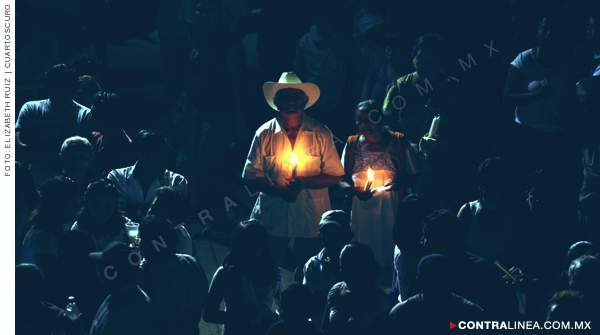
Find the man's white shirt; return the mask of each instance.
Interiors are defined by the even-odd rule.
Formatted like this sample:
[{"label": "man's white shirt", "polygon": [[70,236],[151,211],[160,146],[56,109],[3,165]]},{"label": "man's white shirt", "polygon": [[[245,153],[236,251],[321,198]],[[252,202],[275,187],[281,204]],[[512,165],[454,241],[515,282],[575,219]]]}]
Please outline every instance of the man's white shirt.
[{"label": "man's white shirt", "polygon": [[[302,124],[299,130],[293,150],[287,134],[282,126],[280,115],[261,126],[255,134],[242,176],[246,179],[266,178],[274,184],[282,186],[286,185],[286,178],[291,178],[293,166],[291,159],[292,153],[298,157],[297,176],[316,176],[322,174],[337,176],[344,176],[344,171],[334,144],[331,131],[324,125],[304,114]],[[270,236],[310,238],[318,235],[318,226],[322,214],[331,209],[327,187],[320,189],[303,189],[299,194],[295,202],[291,203],[279,197],[261,192],[252,211],[251,217],[260,221],[265,226]]]}]

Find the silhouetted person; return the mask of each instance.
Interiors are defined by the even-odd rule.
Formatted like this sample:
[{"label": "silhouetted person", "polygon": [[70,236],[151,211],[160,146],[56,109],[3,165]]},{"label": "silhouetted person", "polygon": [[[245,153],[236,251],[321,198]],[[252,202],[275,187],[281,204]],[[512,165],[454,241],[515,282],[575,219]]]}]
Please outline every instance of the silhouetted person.
[{"label": "silhouetted person", "polygon": [[325,335],[325,333],[312,323],[309,319],[315,306],[314,296],[309,288],[301,284],[294,283],[281,293],[281,313],[282,321],[274,324],[267,333],[267,335]]},{"label": "silhouetted person", "polygon": [[44,284],[42,273],[38,267],[33,264],[20,264],[15,269],[15,325],[16,335],[50,335],[61,328],[60,317],[65,311],[43,300]]},{"label": "silhouetted person", "polygon": [[178,242],[176,250],[178,254],[185,254],[193,256],[193,242],[189,233],[184,224],[184,220],[187,218],[191,211],[191,204],[186,195],[181,189],[173,186],[164,186],[157,189],[155,193],[155,198],[148,211],[148,215],[154,215],[166,219],[172,223],[176,229],[178,238]]},{"label": "silhouetted person", "polygon": [[[423,236],[421,240],[425,255],[432,254],[442,254],[449,259],[452,271],[453,283],[452,292],[478,305],[486,312],[486,316],[493,320],[510,319],[514,318],[518,312],[518,303],[516,293],[510,288],[504,284],[501,271],[496,268],[490,263],[477,256],[466,251],[466,240],[462,225],[455,215],[446,210],[434,210],[423,222]],[[417,283],[412,281],[407,291],[407,295],[416,295],[420,290]]]},{"label": "silhouetted person", "polygon": [[321,327],[327,302],[327,297],[330,290],[334,285],[342,280],[339,265],[339,259],[342,248],[351,241],[354,235],[350,227],[350,220],[347,214],[340,210],[333,210],[325,212],[322,216],[319,226],[319,235],[324,247],[319,254],[310,258],[304,267],[304,275],[303,284],[307,286],[315,296],[316,304],[315,312],[311,317],[312,322],[317,326]]},{"label": "silhouetted person", "polygon": [[32,164],[31,169],[38,186],[61,171],[59,153],[62,143],[68,138],[74,136],[87,136],[91,129],[91,111],[73,100],[77,89],[78,78],[75,72],[64,64],[58,64],[47,70],[44,76],[44,89],[50,99],[26,102],[22,107],[16,123],[16,139],[18,160]]},{"label": "silhouetted person", "polygon": [[[582,295],[576,291],[566,291],[557,292],[552,298],[547,309],[544,321],[547,321],[553,323],[557,321],[564,323],[569,322],[570,327],[575,328],[575,322],[581,322],[588,319],[586,315],[585,307]],[[546,334],[575,334],[581,332],[574,329],[566,329],[556,330],[551,328],[546,330]]]},{"label": "silhouetted person", "polygon": [[71,179],[77,184],[78,192],[79,196],[82,198],[89,184],[98,180],[102,177],[94,170],[93,165],[94,151],[92,146],[88,140],[82,137],[76,136],[65,140],[61,148],[60,154],[63,170],[61,174],[62,175]]},{"label": "silhouetted person", "polygon": [[593,158],[600,154],[600,39],[600,9],[596,9],[589,19],[587,31],[588,39],[593,49],[594,57],[588,76],[577,84],[577,94],[584,111],[583,115],[584,137],[583,164],[583,184],[579,196],[579,214],[580,222],[588,235],[590,240],[597,244],[600,243],[600,211],[597,205],[600,201],[600,188],[598,184],[600,177],[600,163]]},{"label": "silhouetted person", "polygon": [[86,231],[92,234],[97,251],[101,251],[111,243],[115,241],[126,242],[125,224],[131,221],[119,211],[118,204],[118,195],[116,187],[106,180],[101,180],[90,184],[85,193],[84,207],[79,214],[77,220],[70,229]]},{"label": "silhouetted person", "polygon": [[576,259],[572,262],[568,273],[570,290],[578,291],[583,297],[583,301],[586,312],[586,320],[592,320],[592,323],[600,321],[600,285],[597,284],[600,280],[600,261],[597,257],[586,255]]},{"label": "silhouetted person", "polygon": [[33,210],[37,207],[40,197],[39,193],[36,188],[35,182],[27,164],[20,162],[16,162],[15,165],[15,248],[16,246],[15,258],[16,264],[21,263],[22,243],[24,237],[27,231],[29,224],[29,219]]},{"label": "silhouetted person", "polygon": [[[267,231],[257,220],[249,220],[239,224],[232,236],[231,250],[225,259],[222,266],[218,268],[212,279],[203,316],[204,321],[208,323],[224,324],[223,335],[235,335],[242,334],[257,335],[264,334],[277,320],[277,316],[272,311],[273,301],[279,301],[280,295],[284,288],[283,278],[279,269],[273,260],[269,248]],[[221,310],[221,304],[224,300],[226,311]]]},{"label": "silhouetted person", "polygon": [[141,257],[134,249],[127,246],[122,242],[112,242],[103,252],[90,254],[91,258],[98,261],[97,272],[105,291],[109,294],[96,313],[89,335],[154,335],[154,315],[150,299],[136,284],[136,278]]},{"label": "silhouetted person", "polygon": [[393,293],[398,295],[398,300],[401,301],[408,299],[407,291],[408,287],[416,272],[418,263],[422,257],[422,246],[420,242],[422,236],[421,227],[422,220],[432,211],[430,204],[423,198],[415,194],[412,194],[403,199],[398,208],[398,214],[392,232],[392,236],[396,245],[394,260],[394,265],[396,273]]},{"label": "silhouetted person", "polygon": [[90,234],[82,231],[67,231],[59,239],[57,243],[57,255],[56,262],[59,272],[52,287],[49,287],[47,300],[58,306],[65,308],[69,302],[69,297],[73,296],[81,314],[81,325],[86,331],[91,328],[94,316],[108,294],[104,291],[96,271],[95,262],[89,259],[89,253],[97,251],[94,240]]},{"label": "silhouetted person", "polygon": [[119,194],[119,201],[118,205],[119,209],[125,210],[127,216],[135,221],[146,215],[148,209],[154,199],[156,189],[162,186],[175,186],[187,192],[187,181],[185,177],[166,169],[170,158],[171,148],[167,142],[165,136],[160,132],[152,130],[142,130],[133,138],[133,147],[137,161],[135,165],[124,168],[115,169],[109,173],[108,177],[115,185]]},{"label": "silhouetted person", "polygon": [[340,28],[340,8],[331,2],[321,2],[313,7],[316,30],[307,33],[297,42],[293,70],[303,82],[316,84],[323,94],[321,98],[311,110],[310,115],[331,128],[335,136],[342,139],[352,134],[351,121],[353,116],[351,112],[360,97],[362,86],[368,70],[368,65],[353,38],[342,32]]},{"label": "silhouetted person", "polygon": [[[562,40],[564,29],[559,16],[552,13],[544,13],[537,21],[536,34],[537,46],[522,52],[512,61],[507,77],[503,95],[504,103],[515,107],[515,123],[510,144],[512,169],[514,174],[514,183],[518,190],[523,190],[526,186],[527,177],[536,170],[543,169],[561,176],[560,181],[565,184],[565,196],[573,196],[577,186],[581,181],[579,166],[579,151],[573,148],[569,139],[576,139],[575,124],[577,107],[574,87],[577,75],[580,71],[578,59],[563,49]],[[560,158],[551,158],[555,152],[563,152]],[[571,201],[568,206],[576,206]]]},{"label": "silhouetted person", "polygon": [[340,260],[341,275],[344,281],[336,284],[330,291],[328,296],[329,320],[333,335],[356,335],[379,334],[384,331],[388,314],[392,305],[384,291],[375,286],[379,272],[379,267],[369,247],[356,241],[345,246],[341,253]]},{"label": "silhouetted person", "polygon": [[55,264],[55,260],[57,253],[56,245],[58,238],[63,231],[65,227],[71,225],[74,219],[77,208],[78,197],[76,184],[71,180],[65,177],[56,177],[47,181],[40,190],[41,197],[38,206],[32,213],[26,235],[22,241],[22,257],[21,262],[36,264],[46,277],[47,283],[54,278],[56,269]]},{"label": "silhouetted person", "polygon": [[527,214],[524,210],[514,204],[511,191],[509,162],[505,159],[497,156],[488,158],[479,165],[477,173],[479,199],[465,204],[459,212],[458,217],[467,229],[467,247],[469,251],[491,262],[497,261],[514,266],[522,266],[523,246],[527,244],[528,235],[530,230]]},{"label": "silhouetted person", "polygon": [[421,288],[420,293],[396,305],[390,313],[390,334],[445,334],[452,331],[448,326],[448,322],[458,322],[459,320],[480,321],[486,320],[483,310],[477,305],[457,295],[452,292],[453,279],[450,261],[445,256],[438,254],[432,254],[422,258],[419,262],[415,279]]},{"label": "silhouetted person", "polygon": [[103,91],[95,94],[93,100],[91,108],[92,120],[92,132],[88,138],[90,142],[94,147],[94,159],[93,163],[95,170],[105,176],[112,170],[129,166],[136,162],[132,141],[123,129],[126,121],[128,110],[121,99],[117,94]]},{"label": "silhouetted person", "polygon": [[562,291],[569,289],[569,283],[568,272],[572,262],[581,256],[588,255],[594,256],[599,254],[599,251],[597,247],[591,243],[586,241],[579,241],[571,246],[568,251],[566,259],[563,266],[563,270],[558,281],[558,285],[551,291],[547,294],[542,303],[541,308],[540,320],[544,320],[548,311],[548,307],[554,295]]},{"label": "silhouetted person", "polygon": [[140,244],[140,253],[145,259],[141,262],[137,280],[142,290],[147,293],[151,300],[155,315],[154,324],[156,334],[199,334],[198,326],[206,300],[208,289],[208,282],[204,270],[193,257],[176,253],[178,241],[177,234],[172,224],[165,219],[151,215],[145,217],[140,224],[139,230]]},{"label": "silhouetted person", "polygon": [[[418,162],[420,178],[413,192],[428,197],[435,208],[447,208],[452,211],[457,211],[463,203],[464,192],[463,149],[465,139],[472,128],[469,123],[469,102],[467,89],[463,82],[447,74],[446,61],[449,46],[440,34],[428,34],[418,37],[412,48],[412,61],[415,72],[403,76],[389,84],[383,106],[384,122],[392,131],[402,133],[419,154]],[[440,119],[436,134],[429,135],[433,118],[439,115]]]}]

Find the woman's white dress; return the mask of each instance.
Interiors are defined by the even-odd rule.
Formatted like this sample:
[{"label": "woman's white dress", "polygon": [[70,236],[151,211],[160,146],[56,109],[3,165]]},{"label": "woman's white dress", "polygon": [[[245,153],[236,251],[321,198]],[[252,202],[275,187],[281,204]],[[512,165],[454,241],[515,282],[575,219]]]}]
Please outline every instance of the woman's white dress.
[{"label": "woman's white dress", "polygon": [[[374,174],[374,179],[370,189],[376,190],[372,197],[366,201],[362,201],[353,196],[351,216],[351,227],[354,233],[354,240],[365,244],[371,248],[381,270],[379,283],[388,287],[392,284],[394,268],[394,252],[395,244],[392,237],[392,231],[400,202],[403,195],[402,190],[388,191],[382,190],[387,182],[394,179],[399,172],[395,144],[391,142],[384,152],[373,152],[364,150],[361,143],[357,140],[357,146],[354,155],[354,162],[352,172],[352,177],[355,187],[364,187],[368,179],[367,171],[370,167]],[[404,172],[411,174],[416,173],[416,166],[404,166],[410,170]],[[345,162],[346,148],[341,161]],[[408,162],[414,160],[404,159]],[[408,149],[404,154],[409,154]]]}]

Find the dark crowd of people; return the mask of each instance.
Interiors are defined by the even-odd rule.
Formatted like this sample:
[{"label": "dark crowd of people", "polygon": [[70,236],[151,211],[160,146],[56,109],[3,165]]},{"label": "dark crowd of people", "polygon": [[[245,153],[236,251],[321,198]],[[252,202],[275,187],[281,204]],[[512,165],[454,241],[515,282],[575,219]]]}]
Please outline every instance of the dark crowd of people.
[{"label": "dark crowd of people", "polygon": [[[39,77],[23,78],[43,88],[43,96],[23,104],[16,122],[15,221],[16,335],[199,334],[199,321],[223,326],[223,335],[301,335],[447,334],[459,322],[488,325],[470,332],[522,332],[534,334],[597,332],[600,324],[600,11],[597,1],[552,0],[476,1],[280,0],[249,1],[217,0],[26,2],[21,20],[21,61],[38,67],[51,52],[56,62]],[[132,118],[139,103],[112,90],[108,46],[126,37],[141,36],[158,29],[166,109],[162,115],[148,115],[143,129]],[[225,241],[231,250],[210,280],[200,263],[194,240]],[[257,69],[248,67],[248,38],[256,34]],[[86,43],[93,45],[97,58],[79,54]],[[282,268],[293,272],[293,282],[284,282]],[[525,322],[535,323],[534,327],[514,329]],[[505,326],[493,331],[488,320]]]}]

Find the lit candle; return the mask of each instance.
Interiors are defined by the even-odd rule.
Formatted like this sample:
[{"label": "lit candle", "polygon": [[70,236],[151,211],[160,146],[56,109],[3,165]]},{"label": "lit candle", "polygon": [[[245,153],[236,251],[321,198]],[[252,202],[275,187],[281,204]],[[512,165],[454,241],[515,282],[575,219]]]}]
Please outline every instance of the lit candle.
[{"label": "lit candle", "polygon": [[297,156],[292,153],[293,154],[290,154],[291,161],[293,164],[292,179],[296,178],[297,176],[297,166],[298,160]]},{"label": "lit candle", "polygon": [[438,115],[433,118],[430,128],[428,136],[430,138],[434,138],[437,132],[440,120],[440,116]]},{"label": "lit candle", "polygon": [[369,191],[371,186],[374,179],[374,174],[370,167],[367,172],[368,176],[368,180],[364,188],[364,191]]}]

